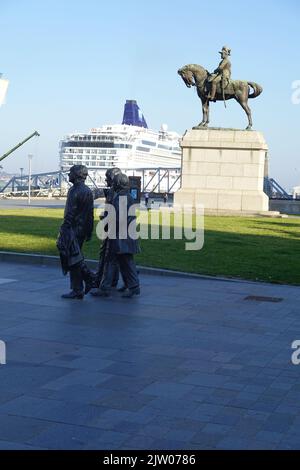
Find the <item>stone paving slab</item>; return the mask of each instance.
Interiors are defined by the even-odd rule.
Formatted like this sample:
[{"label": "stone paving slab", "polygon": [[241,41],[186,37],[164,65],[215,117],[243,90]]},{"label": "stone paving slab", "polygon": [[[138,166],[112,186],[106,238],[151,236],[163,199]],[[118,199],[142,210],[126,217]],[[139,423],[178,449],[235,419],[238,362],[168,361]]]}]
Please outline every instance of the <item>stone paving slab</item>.
[{"label": "stone paving slab", "polygon": [[[0,449],[300,449],[300,379],[300,368],[291,363],[291,342],[300,338],[299,287],[255,283],[145,275],[141,276],[142,294],[139,298],[123,299],[115,292],[112,299],[97,299],[87,295],[83,301],[61,300],[60,295],[68,289],[68,281],[56,267],[0,262],[0,339],[7,343],[7,364],[0,366]],[[247,296],[282,297],[282,301],[277,303],[245,300]]]}]

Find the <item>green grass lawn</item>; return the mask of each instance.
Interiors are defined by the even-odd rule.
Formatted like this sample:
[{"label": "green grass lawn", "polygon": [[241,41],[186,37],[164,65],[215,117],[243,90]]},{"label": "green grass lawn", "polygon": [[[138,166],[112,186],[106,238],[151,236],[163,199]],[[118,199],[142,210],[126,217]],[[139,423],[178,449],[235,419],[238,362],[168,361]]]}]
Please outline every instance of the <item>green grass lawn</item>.
[{"label": "green grass lawn", "polygon": [[[206,216],[205,221],[205,240],[203,249],[198,251],[184,251],[185,240],[141,240],[142,253],[138,255],[136,259],[138,264],[143,265],[211,275],[220,275],[224,276],[281,283],[300,284],[300,219],[280,219],[229,217],[218,217]],[[0,210],[0,250],[58,255],[55,243],[64,212],[60,209],[28,209],[8,210]],[[85,244],[85,257],[97,260],[99,241],[95,234],[92,241]],[[140,222],[143,223],[148,215],[145,211]]]}]

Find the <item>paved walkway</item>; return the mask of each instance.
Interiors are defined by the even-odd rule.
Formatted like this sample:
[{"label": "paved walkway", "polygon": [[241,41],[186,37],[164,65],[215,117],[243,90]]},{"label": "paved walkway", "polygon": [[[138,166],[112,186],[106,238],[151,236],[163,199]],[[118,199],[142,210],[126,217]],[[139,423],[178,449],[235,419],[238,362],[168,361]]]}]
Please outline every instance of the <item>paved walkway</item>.
[{"label": "paved walkway", "polygon": [[[142,279],[142,296],[133,300],[121,299],[117,293],[112,299],[101,300],[88,297],[83,301],[60,300],[60,294],[67,289],[67,281],[56,268],[0,263],[0,339],[7,343],[7,365],[0,365],[0,449],[277,449],[300,449],[300,367],[291,364],[291,342],[300,338],[300,288],[262,284],[176,278],[144,275]],[[248,295],[282,297],[282,302],[265,302],[245,299]]]}]

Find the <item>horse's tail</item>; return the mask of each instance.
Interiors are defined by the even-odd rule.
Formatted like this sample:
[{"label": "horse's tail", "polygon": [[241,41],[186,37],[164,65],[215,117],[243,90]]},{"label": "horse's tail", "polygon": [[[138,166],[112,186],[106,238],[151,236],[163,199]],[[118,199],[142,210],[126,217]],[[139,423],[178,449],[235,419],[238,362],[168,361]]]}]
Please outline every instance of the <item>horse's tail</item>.
[{"label": "horse's tail", "polygon": [[254,82],[248,82],[248,84],[254,91],[253,93],[249,93],[248,98],[255,98],[259,96],[262,93],[263,89],[260,85]]}]

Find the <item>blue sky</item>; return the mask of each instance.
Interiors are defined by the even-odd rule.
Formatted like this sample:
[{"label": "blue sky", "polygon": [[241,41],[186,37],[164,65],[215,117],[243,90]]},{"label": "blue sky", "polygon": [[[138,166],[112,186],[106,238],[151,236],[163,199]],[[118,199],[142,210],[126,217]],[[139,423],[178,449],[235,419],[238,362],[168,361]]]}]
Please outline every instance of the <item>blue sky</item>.
[{"label": "blue sky", "polygon": [[[208,2],[199,0],[180,1],[176,0],[116,0],[112,2],[91,0],[42,0],[0,0],[0,70],[10,81],[6,104],[0,108],[0,154],[36,129],[42,134],[37,143],[31,141],[2,163],[6,171],[16,171],[27,166],[27,153],[34,153],[33,171],[55,170],[58,166],[58,142],[66,133],[85,130],[102,124],[121,122],[125,99],[137,99],[150,128],[158,129],[163,121],[181,134],[201,120],[200,102],[193,90],[186,88],[177,73],[178,68],[189,63],[199,63],[211,71],[219,63],[219,48],[226,44],[232,49],[232,78],[258,82],[265,90],[259,98],[250,101],[255,129],[263,132],[269,146],[270,162],[270,174],[288,189],[300,182],[300,106],[291,103],[292,82],[300,79],[300,43],[299,20],[300,7],[298,0],[272,0],[244,2],[233,0]],[[245,128],[246,116],[238,104],[232,100],[225,109],[221,102],[211,108],[211,126]]]}]

